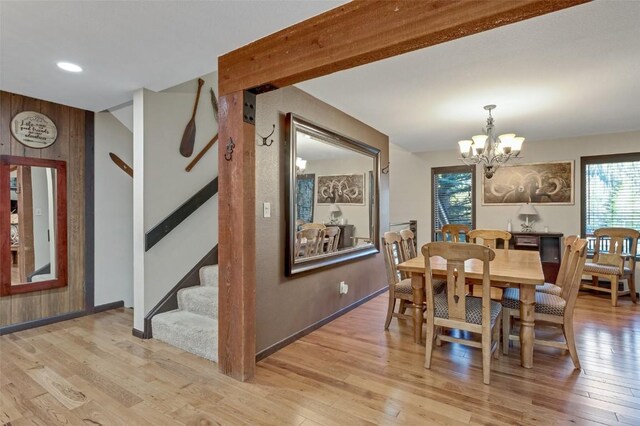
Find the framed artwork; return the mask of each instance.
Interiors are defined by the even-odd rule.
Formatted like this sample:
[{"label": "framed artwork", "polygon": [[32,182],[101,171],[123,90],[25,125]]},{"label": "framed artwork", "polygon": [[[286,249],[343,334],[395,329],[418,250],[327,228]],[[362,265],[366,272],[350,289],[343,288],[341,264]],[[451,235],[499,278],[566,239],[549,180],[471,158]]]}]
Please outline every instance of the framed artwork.
[{"label": "framed artwork", "polygon": [[317,205],[329,205],[334,203],[340,205],[365,205],[365,173],[361,174],[330,175],[324,176],[318,176],[317,195]]},{"label": "framed artwork", "polygon": [[491,179],[483,178],[483,205],[519,205],[524,203],[539,204],[574,205],[574,161],[561,161],[554,162],[503,166],[499,168]]},{"label": "framed artwork", "polygon": [[297,219],[305,222],[303,223],[312,223],[314,216],[314,204],[315,182],[315,174],[301,174],[296,176],[296,192],[297,190],[296,205]]}]

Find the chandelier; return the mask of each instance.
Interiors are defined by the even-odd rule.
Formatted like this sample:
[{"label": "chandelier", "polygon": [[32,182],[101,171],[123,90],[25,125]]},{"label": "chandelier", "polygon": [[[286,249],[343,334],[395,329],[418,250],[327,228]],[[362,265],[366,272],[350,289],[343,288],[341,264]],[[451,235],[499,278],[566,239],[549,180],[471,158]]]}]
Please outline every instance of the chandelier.
[{"label": "chandelier", "polygon": [[487,125],[483,130],[483,134],[473,136],[471,140],[462,140],[458,142],[463,162],[468,165],[482,164],[484,169],[484,174],[487,179],[491,179],[498,168],[503,164],[514,158],[518,158],[524,141],[524,137],[516,137],[515,133],[504,134],[497,137],[495,135],[494,120],[490,112],[497,107],[494,105],[487,105],[483,108],[488,111]]}]

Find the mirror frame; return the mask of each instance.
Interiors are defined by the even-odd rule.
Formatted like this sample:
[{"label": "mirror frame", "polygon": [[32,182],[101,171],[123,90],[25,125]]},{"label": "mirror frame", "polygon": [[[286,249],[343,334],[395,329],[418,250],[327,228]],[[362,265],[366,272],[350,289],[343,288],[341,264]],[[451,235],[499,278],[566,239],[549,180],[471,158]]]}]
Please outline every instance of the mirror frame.
[{"label": "mirror frame", "polygon": [[[0,296],[6,296],[63,287],[68,286],[67,279],[68,262],[67,255],[67,194],[66,161],[3,155],[0,158]],[[10,166],[20,166],[30,166],[52,168],[56,170],[56,183],[57,187],[56,200],[56,219],[57,223],[56,242],[57,270],[55,279],[28,283],[11,284],[10,222],[10,191],[8,183],[10,176]]]},{"label": "mirror frame", "polygon": [[[379,239],[380,195],[380,150],[364,143],[360,142],[314,123],[293,113],[287,113],[285,120],[285,151],[288,155],[288,167],[286,167],[285,192],[285,231],[286,235],[285,252],[285,272],[288,276],[349,261],[363,257],[380,253]],[[297,155],[296,134],[298,130],[314,135],[330,143],[365,155],[373,160],[373,172],[375,193],[373,199],[374,206],[370,223],[372,243],[366,246],[329,254],[322,256],[312,257],[307,260],[295,262],[296,200],[295,192],[296,184],[296,169],[295,160]]]}]

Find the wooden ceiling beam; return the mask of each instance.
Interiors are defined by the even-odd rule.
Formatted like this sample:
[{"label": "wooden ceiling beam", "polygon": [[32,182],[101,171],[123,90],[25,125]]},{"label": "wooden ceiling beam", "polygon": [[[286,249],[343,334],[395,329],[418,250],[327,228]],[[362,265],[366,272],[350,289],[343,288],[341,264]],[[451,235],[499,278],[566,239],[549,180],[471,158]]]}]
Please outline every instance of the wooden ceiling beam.
[{"label": "wooden ceiling beam", "polygon": [[242,90],[252,89],[258,92],[271,90],[445,42],[581,4],[591,0],[517,0],[513,1],[497,0],[433,0],[411,1],[370,1],[356,0],[270,35],[224,55],[219,58],[219,89],[222,95]]}]

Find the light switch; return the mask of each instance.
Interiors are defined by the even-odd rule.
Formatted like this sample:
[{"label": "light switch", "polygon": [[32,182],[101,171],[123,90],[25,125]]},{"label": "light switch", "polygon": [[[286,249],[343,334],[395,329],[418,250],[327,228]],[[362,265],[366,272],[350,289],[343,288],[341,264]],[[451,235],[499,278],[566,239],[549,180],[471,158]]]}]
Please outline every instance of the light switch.
[{"label": "light switch", "polygon": [[263,217],[266,218],[270,218],[271,216],[271,207],[269,202],[264,202],[263,205]]}]

